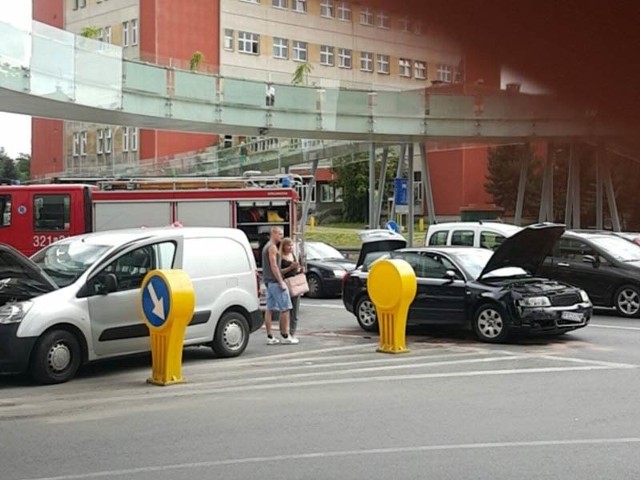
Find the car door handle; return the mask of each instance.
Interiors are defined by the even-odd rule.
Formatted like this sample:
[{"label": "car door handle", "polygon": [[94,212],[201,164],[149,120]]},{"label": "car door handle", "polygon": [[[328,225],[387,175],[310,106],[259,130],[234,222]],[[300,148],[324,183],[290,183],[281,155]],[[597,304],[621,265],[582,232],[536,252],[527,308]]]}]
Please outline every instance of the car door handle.
[{"label": "car door handle", "polygon": [[569,263],[561,262],[560,261],[557,265],[560,267],[569,267],[570,265]]}]

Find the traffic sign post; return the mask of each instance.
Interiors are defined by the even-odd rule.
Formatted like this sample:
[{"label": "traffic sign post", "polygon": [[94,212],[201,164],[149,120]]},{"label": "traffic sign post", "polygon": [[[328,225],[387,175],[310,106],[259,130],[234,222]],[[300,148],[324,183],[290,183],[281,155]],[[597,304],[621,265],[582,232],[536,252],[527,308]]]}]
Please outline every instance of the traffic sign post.
[{"label": "traffic sign post", "polygon": [[141,291],[141,311],[142,317],[149,328],[152,358],[152,375],[146,382],[163,386],[184,382],[181,372],[183,347],[186,327],[191,320],[195,306],[195,295],[192,282],[184,270],[152,270],[143,279]]}]

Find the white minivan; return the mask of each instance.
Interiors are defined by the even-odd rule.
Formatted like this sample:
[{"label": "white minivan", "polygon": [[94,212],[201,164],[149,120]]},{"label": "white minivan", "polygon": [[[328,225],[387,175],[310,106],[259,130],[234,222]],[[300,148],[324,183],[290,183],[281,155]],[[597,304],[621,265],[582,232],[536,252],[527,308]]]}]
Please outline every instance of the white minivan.
[{"label": "white minivan", "polygon": [[167,227],[105,231],[70,237],[47,246],[29,259],[7,246],[0,247],[0,373],[19,373],[27,371],[39,383],[59,383],[72,379],[81,364],[89,361],[150,351],[149,331],[140,314],[140,286],[147,272],[154,269],[184,269],[194,285],[196,303],[194,315],[186,330],[184,345],[210,345],[218,357],[232,357],[240,355],[246,348],[250,333],[260,328],[263,322],[258,297],[257,269],[250,245],[244,232],[229,228]]},{"label": "white minivan", "polygon": [[500,245],[504,239],[513,235],[523,228],[515,225],[496,222],[484,221],[476,221],[474,222],[446,222],[429,225],[425,238],[425,246],[444,246],[448,245],[478,247],[496,250]]}]

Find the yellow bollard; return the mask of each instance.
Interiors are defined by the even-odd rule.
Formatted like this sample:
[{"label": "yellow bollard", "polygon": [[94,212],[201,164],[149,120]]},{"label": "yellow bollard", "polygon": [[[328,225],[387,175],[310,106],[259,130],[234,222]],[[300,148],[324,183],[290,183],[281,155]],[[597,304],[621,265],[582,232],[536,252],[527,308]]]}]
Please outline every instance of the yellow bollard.
[{"label": "yellow bollard", "polygon": [[424,232],[425,230],[425,225],[424,218],[419,218],[419,224],[418,228],[419,232]]},{"label": "yellow bollard", "polygon": [[417,282],[414,270],[406,261],[399,259],[385,259],[375,262],[371,268],[367,282],[369,295],[376,308],[380,337],[378,352],[389,353],[404,353],[409,352],[406,346],[406,326],[409,307],[417,292]]},{"label": "yellow bollard", "polygon": [[315,218],[314,216],[310,216],[309,225],[309,229],[312,230],[314,229],[315,225]]},{"label": "yellow bollard", "polygon": [[195,296],[192,282],[184,270],[151,270],[143,279],[141,291],[141,314],[149,328],[152,358],[152,375],[146,382],[163,386],[184,382],[181,372],[183,347],[186,327],[192,319],[195,306]]}]

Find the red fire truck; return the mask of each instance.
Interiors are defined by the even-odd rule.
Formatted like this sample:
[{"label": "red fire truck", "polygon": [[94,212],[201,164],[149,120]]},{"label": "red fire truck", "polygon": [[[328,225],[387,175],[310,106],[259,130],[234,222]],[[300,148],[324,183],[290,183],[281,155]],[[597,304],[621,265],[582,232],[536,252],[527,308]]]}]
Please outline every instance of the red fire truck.
[{"label": "red fire truck", "polygon": [[135,227],[166,226],[176,224],[187,226],[215,226],[239,228],[246,233],[254,249],[258,266],[261,260],[258,251],[267,240],[272,226],[281,226],[286,236],[295,236],[303,183],[296,175],[280,175],[273,177],[262,176],[210,178],[165,178],[101,181],[94,185],[81,183],[67,184],[0,185],[0,241],[16,248],[28,256],[50,243],[65,237],[87,232]]}]

